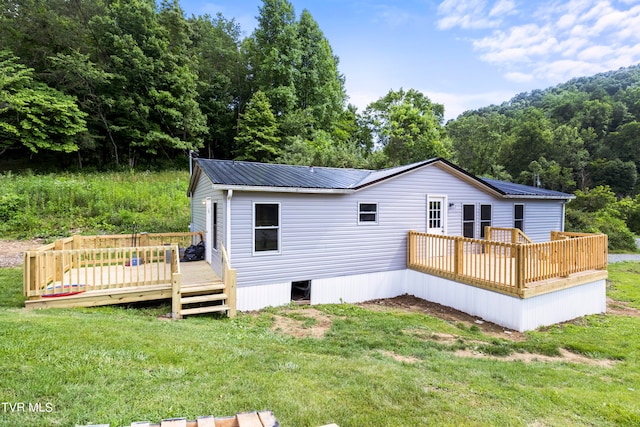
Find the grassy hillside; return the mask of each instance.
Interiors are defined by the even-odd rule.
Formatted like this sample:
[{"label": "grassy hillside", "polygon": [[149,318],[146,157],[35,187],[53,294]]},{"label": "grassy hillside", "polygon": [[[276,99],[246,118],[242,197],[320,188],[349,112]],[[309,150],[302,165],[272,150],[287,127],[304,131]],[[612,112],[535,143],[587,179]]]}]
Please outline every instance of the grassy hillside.
[{"label": "grassy hillside", "polygon": [[[442,320],[422,311],[410,311],[381,306],[332,305],[309,307],[282,307],[251,314],[241,314],[235,319],[202,316],[174,322],[160,317],[171,309],[167,306],[132,309],[110,307],[83,309],[25,311],[21,306],[21,269],[0,269],[0,391],[3,402],[40,404],[43,412],[0,410],[0,425],[41,426],[109,423],[113,426],[127,425],[135,421],[214,414],[220,416],[251,410],[272,409],[282,426],[316,427],[333,421],[342,427],[448,425],[571,426],[640,426],[640,342],[637,338],[640,322],[637,310],[640,306],[639,263],[612,264],[610,294],[618,308],[607,315],[596,315],[527,334],[517,339],[507,334],[487,335],[477,326]],[[556,357],[567,349],[580,359]],[[303,333],[322,329],[322,334]]]},{"label": "grassy hillside", "polygon": [[189,177],[187,171],[139,172],[132,172],[76,174],[66,173],[43,175],[19,175],[8,173],[0,175],[0,238],[23,238],[66,236],[74,234],[128,233],[136,222],[139,231],[155,232],[188,231],[189,219],[189,200],[186,194]]}]

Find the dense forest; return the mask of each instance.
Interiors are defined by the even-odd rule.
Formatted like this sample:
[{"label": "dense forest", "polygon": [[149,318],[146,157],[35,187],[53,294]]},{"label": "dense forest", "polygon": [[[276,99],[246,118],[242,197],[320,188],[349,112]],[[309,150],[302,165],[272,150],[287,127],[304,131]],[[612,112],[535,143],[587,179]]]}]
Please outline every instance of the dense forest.
[{"label": "dense forest", "polygon": [[381,168],[442,155],[474,174],[576,193],[578,197],[567,217],[569,229],[599,230],[615,224],[640,233],[640,205],[638,177],[640,162],[640,65],[587,77],[577,78],[548,89],[519,94],[507,102],[467,112],[444,124],[444,107],[413,88],[393,90],[361,111],[349,103],[338,58],[308,9],[298,15],[289,0],[265,0],[257,10],[257,28],[246,37],[233,18],[221,16],[185,16],[178,0],[0,0],[0,170],[43,172],[65,170],[101,171],[105,170],[185,168],[190,154],[206,157],[327,166]]}]

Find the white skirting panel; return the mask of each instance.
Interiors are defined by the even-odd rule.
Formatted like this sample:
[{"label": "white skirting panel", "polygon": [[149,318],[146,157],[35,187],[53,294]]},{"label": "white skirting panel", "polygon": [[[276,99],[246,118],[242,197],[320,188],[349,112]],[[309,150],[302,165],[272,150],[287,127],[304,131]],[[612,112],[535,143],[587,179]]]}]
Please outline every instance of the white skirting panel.
[{"label": "white skirting panel", "polygon": [[[606,312],[606,283],[604,279],[525,299],[513,297],[407,269],[401,270],[311,280],[311,304],[355,303],[382,298],[390,298],[405,294],[410,294],[422,299],[448,306],[507,328],[522,332],[591,314]],[[270,306],[279,306],[289,304],[291,300],[291,282],[277,284],[243,287],[237,288],[237,309],[241,311],[257,310]]]},{"label": "white skirting panel", "polygon": [[406,270],[407,292],[423,299],[451,307],[480,318],[520,332],[530,330],[590,314],[602,313],[606,311],[606,281],[601,280],[526,299],[517,298],[448,280],[411,270]]},{"label": "white skirting panel", "polygon": [[291,300],[291,282],[277,284],[242,287],[237,287],[237,310],[242,311],[247,311],[258,310],[270,306],[279,306],[289,304]]},{"label": "white skirting panel", "polygon": [[404,279],[406,270],[397,270],[395,271],[370,273],[364,274],[312,280],[311,289],[311,304],[328,304],[344,302],[350,303],[354,303],[383,298],[391,298],[406,293]]}]

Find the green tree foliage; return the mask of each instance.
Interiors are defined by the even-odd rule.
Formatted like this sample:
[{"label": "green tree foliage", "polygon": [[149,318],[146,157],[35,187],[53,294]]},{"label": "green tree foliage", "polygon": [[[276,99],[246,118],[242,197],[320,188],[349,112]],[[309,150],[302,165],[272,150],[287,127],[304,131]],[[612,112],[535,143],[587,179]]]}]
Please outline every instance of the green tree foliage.
[{"label": "green tree foliage", "polygon": [[428,97],[413,89],[405,91],[401,89],[397,91],[391,90],[387,95],[369,105],[364,114],[374,137],[374,141],[384,152],[387,156],[391,165],[405,164],[437,156],[448,157],[448,148],[442,137],[442,125],[444,113],[444,107],[440,104],[432,103]]},{"label": "green tree foliage", "polygon": [[308,11],[304,9],[297,27],[298,38],[300,42],[300,62],[294,81],[296,90],[297,110],[308,111],[312,118],[314,128],[331,132],[344,109],[346,97],[344,86],[344,77],[338,72],[338,58],[334,55],[330,46],[316,22]]},{"label": "green tree foliage", "polygon": [[235,135],[238,112],[246,85],[243,85],[245,72],[240,55],[241,31],[239,25],[233,20],[228,20],[219,14],[214,18],[207,16],[193,17],[189,19],[192,48],[195,52],[197,60],[198,85],[197,89],[200,108],[206,117],[208,130],[205,140],[206,157],[225,158],[229,157],[232,150],[232,143]]},{"label": "green tree foliage", "polygon": [[294,8],[287,0],[265,0],[259,10],[258,25],[251,37],[245,40],[245,49],[249,65],[249,77],[255,90],[260,90],[266,95],[277,117],[285,116],[293,110],[297,102],[296,97],[295,79],[301,59],[300,42],[298,36]]},{"label": "green tree foliage", "polygon": [[235,140],[237,147],[235,151],[237,160],[264,161],[272,161],[277,157],[280,152],[280,139],[276,120],[267,97],[263,92],[259,91],[254,94],[240,118],[239,129]]},{"label": "green tree foliage", "polygon": [[78,150],[76,139],[78,135],[86,130],[85,114],[79,110],[74,98],[35,80],[33,76],[33,70],[19,63],[18,58],[6,51],[0,51],[0,154],[7,149],[23,146],[35,153],[41,150],[72,152]]},{"label": "green tree foliage", "polygon": [[447,125],[447,130],[452,142],[452,148],[457,164],[466,170],[478,176],[495,177],[496,166],[500,164],[500,159],[504,150],[510,146],[510,137],[505,131],[508,125],[508,118],[495,112],[484,115],[465,113]]},{"label": "green tree foliage", "polygon": [[107,69],[113,76],[108,102],[111,106],[107,121],[110,131],[118,140],[123,142],[129,165],[133,166],[141,152],[153,155],[160,153],[169,158],[174,150],[186,150],[198,148],[202,145],[202,136],[206,130],[204,117],[196,100],[196,90],[197,74],[192,70],[193,61],[188,49],[187,25],[181,10],[176,2],[163,1],[160,12],[156,13],[154,0],[112,1],[105,16],[95,16],[90,23],[102,55],[108,55]]},{"label": "green tree foliage", "polygon": [[633,233],[629,230],[626,221],[633,214],[637,214],[639,205],[632,207],[629,200],[625,200],[618,202],[616,196],[608,186],[600,186],[588,191],[576,191],[576,198],[567,205],[566,214],[566,230],[571,231],[598,233],[603,233],[608,235],[609,250],[636,251],[637,247]]}]

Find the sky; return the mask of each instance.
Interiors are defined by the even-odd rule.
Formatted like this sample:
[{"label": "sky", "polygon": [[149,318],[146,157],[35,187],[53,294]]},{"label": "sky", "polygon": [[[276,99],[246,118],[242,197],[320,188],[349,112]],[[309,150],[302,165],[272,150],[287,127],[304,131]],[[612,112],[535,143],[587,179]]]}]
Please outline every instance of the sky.
[{"label": "sky", "polygon": [[[298,18],[303,10],[309,10],[339,59],[339,70],[344,76],[348,101],[363,111],[368,104],[386,95],[390,90],[415,89],[428,96],[432,102],[443,104],[445,108],[445,121],[456,117],[465,111],[507,101],[517,94],[550,87],[576,77],[587,76],[640,63],[640,0],[341,0],[289,0]],[[257,24],[261,0],[179,0],[186,16],[221,13],[227,19],[235,19],[246,36],[250,36]]]}]

